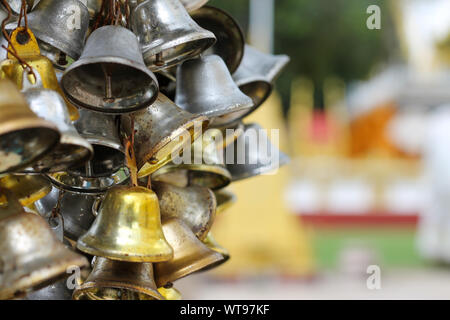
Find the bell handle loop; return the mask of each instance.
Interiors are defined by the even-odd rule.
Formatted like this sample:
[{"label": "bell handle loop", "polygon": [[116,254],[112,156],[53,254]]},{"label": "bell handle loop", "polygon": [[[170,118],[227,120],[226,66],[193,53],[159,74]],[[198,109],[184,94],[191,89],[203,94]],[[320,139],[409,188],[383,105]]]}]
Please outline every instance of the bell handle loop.
[{"label": "bell handle loop", "polygon": [[[38,43],[34,35],[30,29],[25,27],[18,27],[12,31],[10,38],[11,42],[8,47],[11,51],[15,51],[17,55],[21,58],[40,55],[40,51]],[[8,54],[8,58],[11,59],[17,58],[9,52]]]},{"label": "bell handle loop", "polygon": [[96,197],[93,203],[92,208],[92,213],[96,218],[98,215],[98,214],[100,207],[101,204],[104,199],[104,195],[98,195],[100,196]]},{"label": "bell handle loop", "polygon": [[0,188],[0,219],[6,218],[22,212],[24,211],[22,206],[19,201],[19,200],[15,194],[8,189],[4,188]]}]

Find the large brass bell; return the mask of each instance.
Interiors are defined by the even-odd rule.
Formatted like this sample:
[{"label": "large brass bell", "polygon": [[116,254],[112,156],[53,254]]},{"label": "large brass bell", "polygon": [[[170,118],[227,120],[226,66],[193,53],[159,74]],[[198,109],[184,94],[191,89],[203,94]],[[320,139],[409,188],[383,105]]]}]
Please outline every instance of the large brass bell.
[{"label": "large brass bell", "polygon": [[214,33],[218,41],[204,53],[207,54],[215,54],[221,57],[226,64],[231,74],[233,74],[238,68],[244,56],[245,44],[245,38],[242,30],[236,20],[226,12],[218,8],[210,6],[205,6],[191,13],[192,18],[202,27]]},{"label": "large brass bell", "polygon": [[20,93],[15,85],[8,80],[0,80],[0,173],[11,172],[22,169],[29,165],[52,150],[56,145],[60,139],[60,135],[55,125],[43,119],[39,118],[29,108],[24,97]]},{"label": "large brass bell", "polygon": [[80,0],[60,0],[56,1],[50,0],[40,0],[32,12],[28,14],[28,24],[34,34],[38,40],[41,51],[41,53],[52,61],[56,68],[64,69],[72,62],[80,57],[84,46],[85,39],[89,24],[89,15],[87,7]]},{"label": "large brass bell", "polygon": [[158,83],[153,73],[145,67],[136,36],[129,30],[123,27],[107,25],[97,29],[89,36],[80,59],[67,68],[62,78],[62,87],[69,100],[81,107],[104,113],[124,113],[133,112],[147,107],[156,100],[158,92]]},{"label": "large brass bell", "polygon": [[218,55],[210,55],[186,61],[179,66],[177,70],[177,79],[176,104],[182,108],[192,113],[206,116],[211,119],[213,126],[221,126],[232,123],[239,119],[251,109],[253,105],[252,99],[241,92],[233,80],[223,60]]},{"label": "large brass bell", "polygon": [[82,251],[92,255],[105,257],[109,259],[133,262],[158,262],[170,260],[173,256],[173,250],[167,242],[162,231],[159,205],[157,195],[152,191],[142,187],[113,187],[106,193],[105,198],[102,202],[96,219],[87,233],[78,239],[77,248]]},{"label": "large brass bell", "polygon": [[[48,195],[52,189],[50,182],[44,177],[40,175],[26,175],[15,174],[11,175],[7,175],[0,178],[0,189],[7,189],[15,195],[19,201],[22,206],[28,206],[41,199]],[[5,199],[0,198],[0,206],[5,204]]]},{"label": "large brass bell", "polygon": [[161,212],[162,219],[176,218],[182,220],[194,233],[200,240],[205,239],[214,222],[216,214],[216,200],[212,191],[206,188],[194,186],[187,188],[181,188],[166,183],[154,182],[152,188],[158,196]]},{"label": "large brass bell", "polygon": [[154,264],[156,283],[158,287],[162,287],[177,280],[192,274],[221,263],[224,259],[222,255],[210,249],[198,239],[195,235],[185,223],[178,219],[168,219],[163,222],[163,230],[168,242],[173,248],[174,252],[174,256],[172,260],[165,262]]},{"label": "large brass bell", "polygon": [[92,271],[85,282],[77,289],[73,292],[73,299],[78,300],[163,300],[164,298],[158,291],[154,279],[152,263],[134,263],[110,260],[102,257],[96,257]]},{"label": "large brass bell", "polygon": [[135,133],[134,142],[138,172],[138,177],[144,177],[149,175],[166,164],[172,159],[172,155],[177,155],[186,148],[190,148],[192,142],[198,138],[206,128],[209,122],[206,117],[194,115],[178,107],[164,95],[160,93],[154,104],[150,106],[145,110],[134,113],[129,116],[122,116],[122,127],[127,136],[131,135],[133,120]]},{"label": "large brass bell", "polygon": [[[46,57],[40,54],[40,49],[34,35],[31,30],[23,27],[20,27],[13,30],[10,36],[13,45],[18,55],[30,66],[31,66],[34,72],[39,74],[42,87],[46,89],[57,91],[64,98],[72,121],[78,119],[79,116],[77,108],[66,99],[59,85],[55,70],[51,61]],[[21,91],[24,86],[23,80],[27,73],[22,64],[12,55],[8,52],[8,58],[0,63],[2,78],[8,78],[12,80]],[[28,76],[31,79],[31,83],[34,84],[32,77]],[[8,46],[9,50],[13,51],[12,47]]]},{"label": "large brass bell", "polygon": [[55,236],[44,219],[36,215],[25,212],[16,199],[9,192],[4,192],[1,196],[6,196],[8,204],[0,206],[0,248],[1,255],[0,257],[2,274],[0,278],[0,299],[14,298],[28,291],[36,289],[45,284],[54,281],[65,274],[68,267],[75,266],[82,268],[88,265],[86,258],[66,248]]},{"label": "large brass bell", "polygon": [[215,43],[216,39],[213,33],[200,27],[191,18],[182,4],[179,0],[148,0],[142,2],[134,8],[131,17],[133,31],[138,36],[146,65],[152,70],[156,71],[169,68],[198,55]]}]

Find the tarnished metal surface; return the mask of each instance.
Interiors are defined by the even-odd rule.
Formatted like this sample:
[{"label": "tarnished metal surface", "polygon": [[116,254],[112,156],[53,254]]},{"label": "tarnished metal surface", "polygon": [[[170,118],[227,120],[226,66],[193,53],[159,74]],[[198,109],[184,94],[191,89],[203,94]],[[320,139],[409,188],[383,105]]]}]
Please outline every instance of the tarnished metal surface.
[{"label": "tarnished metal surface", "polygon": [[101,204],[97,218],[87,233],[78,239],[77,248],[82,251],[92,255],[105,257],[110,259],[133,262],[158,262],[170,260],[174,252],[167,242],[161,228],[160,212],[157,195],[152,191],[142,187],[112,187],[106,194]]},{"label": "tarnished metal surface", "polygon": [[138,4],[131,14],[132,28],[139,40],[146,64],[151,70],[156,71],[169,68],[182,62],[198,55],[214,44],[216,39],[213,33],[198,26],[188,13],[182,4],[179,0],[149,0]]},{"label": "tarnished metal surface", "polygon": [[153,267],[152,263],[134,263],[119,261],[115,261],[100,257],[96,257],[92,272],[80,288],[75,290],[73,296],[74,300],[164,300],[164,298],[158,291],[154,280]]},{"label": "tarnished metal surface", "polygon": [[226,64],[231,74],[233,74],[238,68],[244,56],[245,38],[242,30],[236,20],[226,12],[218,8],[210,6],[205,6],[191,13],[192,18],[202,27],[214,33],[218,41],[204,53],[207,54],[215,54],[220,56]]},{"label": "tarnished metal surface", "polygon": [[135,131],[134,146],[136,154],[138,173],[139,177],[144,177],[149,175],[169,162],[172,158],[173,154],[177,155],[180,151],[190,147],[192,141],[196,140],[210,123],[206,117],[192,114],[178,107],[164,95],[160,93],[154,104],[150,106],[145,110],[135,113],[130,116],[122,116],[122,129],[129,137],[131,133],[131,117],[134,118],[134,127]]},{"label": "tarnished metal surface", "polygon": [[[12,175],[8,175],[0,178],[0,189],[3,188],[7,189],[13,193],[18,199],[22,206],[28,206],[49,194],[52,189],[52,187],[50,183],[47,179],[40,175],[24,175],[14,174]],[[0,200],[0,206],[5,205],[4,201]]]},{"label": "tarnished metal surface", "polygon": [[172,260],[165,262],[154,264],[155,272],[155,279],[158,287],[162,287],[169,283],[187,276],[195,272],[201,271],[206,268],[219,264],[224,259],[222,255],[210,249],[198,239],[185,223],[178,219],[168,219],[163,222],[163,230],[167,240],[174,250],[174,256]]},{"label": "tarnished metal surface", "polygon": [[158,92],[158,83],[153,73],[145,66],[137,38],[130,30],[120,26],[112,26],[108,25],[97,29],[89,36],[80,59],[71,65],[66,71],[62,78],[62,87],[69,100],[78,106],[104,113],[127,113],[146,108],[156,100]]},{"label": "tarnished metal surface", "polygon": [[55,283],[41,289],[37,291],[29,293],[23,300],[72,300],[72,290],[68,288],[66,278]]},{"label": "tarnished metal surface", "polygon": [[154,182],[152,186],[154,191],[158,196],[162,219],[177,218],[181,220],[188,225],[188,226],[200,240],[205,239],[214,222],[216,214],[216,199],[212,191],[207,188],[194,186],[187,188],[180,188],[166,183]]},{"label": "tarnished metal surface", "polygon": [[182,108],[192,113],[206,116],[211,119],[213,125],[221,126],[232,123],[246,114],[253,105],[252,100],[241,92],[233,80],[223,60],[216,54],[186,61],[179,66],[177,70],[177,79],[176,104]]}]

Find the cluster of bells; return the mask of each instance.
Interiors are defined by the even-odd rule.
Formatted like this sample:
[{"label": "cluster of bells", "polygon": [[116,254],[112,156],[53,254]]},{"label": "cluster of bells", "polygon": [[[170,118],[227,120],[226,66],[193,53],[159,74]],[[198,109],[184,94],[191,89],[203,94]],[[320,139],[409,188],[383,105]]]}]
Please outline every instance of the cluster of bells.
[{"label": "cluster of bells", "polygon": [[[0,299],[180,299],[180,294],[171,283],[193,273],[212,269],[230,259],[228,252],[215,241],[210,231],[216,216],[228,208],[235,200],[235,196],[224,188],[232,182],[264,173],[273,169],[274,164],[258,160],[248,164],[226,164],[216,151],[236,147],[237,135],[260,128],[257,124],[243,124],[242,120],[267,99],[279,74],[289,61],[288,57],[265,54],[245,44],[243,33],[234,19],[224,11],[204,4],[208,0],[53,0],[27,1],[26,21],[17,16],[25,14],[21,0],[2,0],[5,32],[10,38],[0,40],[8,49],[0,66]],[[171,156],[187,147],[194,151],[200,147],[203,151],[202,163],[175,164]],[[125,143],[132,135],[138,184],[130,186],[131,169],[127,162]],[[83,271],[74,291],[66,284],[67,270],[75,267]],[[219,134],[236,129],[218,144],[213,134],[206,136],[193,129],[199,122],[202,130],[210,128]],[[112,24],[98,26],[99,16],[109,12],[120,12],[126,12]],[[281,152],[277,166],[289,160]],[[189,132],[189,139],[181,139],[181,132]]]}]

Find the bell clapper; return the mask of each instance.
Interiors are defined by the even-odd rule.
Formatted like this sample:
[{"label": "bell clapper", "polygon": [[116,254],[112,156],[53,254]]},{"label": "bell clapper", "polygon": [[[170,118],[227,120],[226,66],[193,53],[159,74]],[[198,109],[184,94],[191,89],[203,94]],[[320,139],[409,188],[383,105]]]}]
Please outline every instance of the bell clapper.
[{"label": "bell clapper", "polygon": [[102,64],[102,69],[104,73],[105,77],[105,96],[104,101],[110,103],[114,102],[115,100],[114,96],[113,98],[112,87],[112,77],[110,68],[106,64]]},{"label": "bell clapper", "polygon": [[85,173],[87,177],[93,177],[93,172],[92,161],[87,161],[85,165]]},{"label": "bell clapper", "polygon": [[159,67],[165,66],[163,65],[165,64],[162,58],[162,53],[157,53],[156,56],[155,65]]}]

